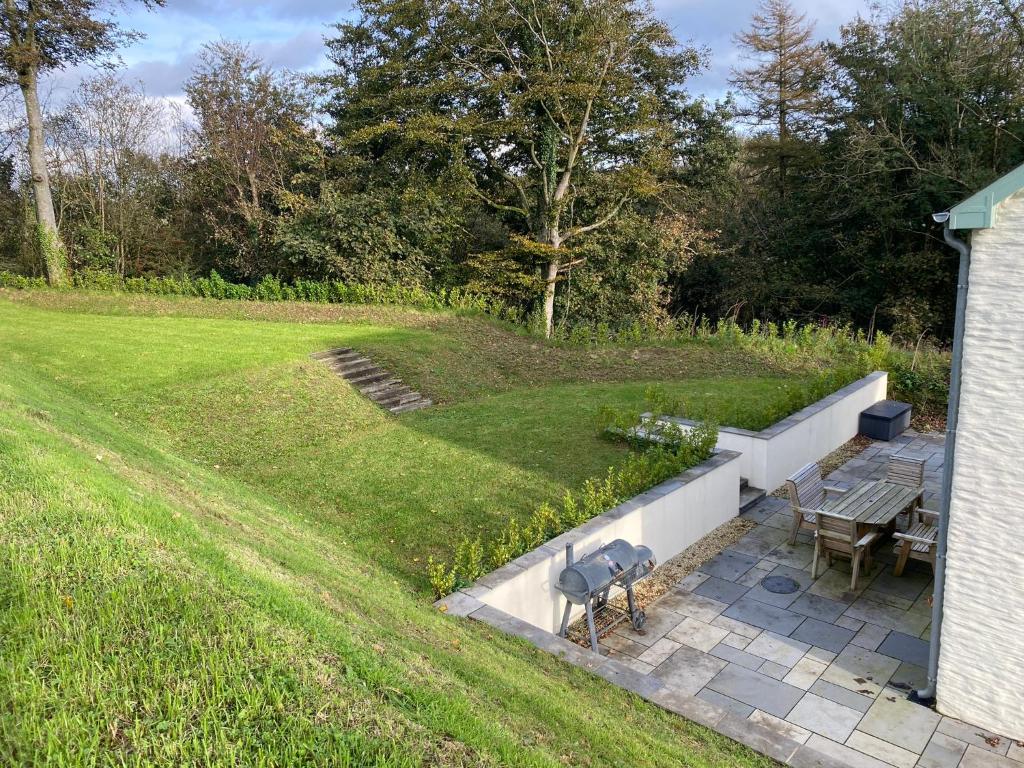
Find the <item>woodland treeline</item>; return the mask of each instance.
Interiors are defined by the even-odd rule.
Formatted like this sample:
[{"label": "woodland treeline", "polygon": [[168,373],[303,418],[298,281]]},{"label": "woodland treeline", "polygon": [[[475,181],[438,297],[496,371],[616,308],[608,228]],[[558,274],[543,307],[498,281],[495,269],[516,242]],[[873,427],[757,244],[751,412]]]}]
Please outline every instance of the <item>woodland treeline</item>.
[{"label": "woodland treeline", "polygon": [[[710,52],[681,42],[645,2],[629,0],[360,0],[357,20],[326,31],[331,68],[313,76],[271,70],[240,42],[207,44],[185,87],[188,109],[176,110],[111,69],[86,80],[69,99],[40,115],[55,231],[40,211],[40,170],[27,164],[23,99],[31,77],[85,61],[103,62],[130,36],[93,1],[58,3],[8,3],[0,14],[0,76],[11,128],[0,165],[0,267],[61,282],[69,271],[103,271],[123,277],[217,273],[232,281],[254,283],[266,276],[431,288],[459,286],[521,307],[547,326],[655,324],[678,315],[841,322],[889,330],[906,340],[950,334],[956,262],[930,217],[1024,161],[1024,27],[1021,3],[1010,0],[922,0],[867,10],[830,41],[815,42],[813,23],[781,0],[767,0],[736,36],[745,57],[731,77],[732,97],[714,104],[691,95],[687,82],[708,63]],[[28,45],[26,8],[52,16]],[[47,50],[45,37],[62,24],[68,33]]]}]

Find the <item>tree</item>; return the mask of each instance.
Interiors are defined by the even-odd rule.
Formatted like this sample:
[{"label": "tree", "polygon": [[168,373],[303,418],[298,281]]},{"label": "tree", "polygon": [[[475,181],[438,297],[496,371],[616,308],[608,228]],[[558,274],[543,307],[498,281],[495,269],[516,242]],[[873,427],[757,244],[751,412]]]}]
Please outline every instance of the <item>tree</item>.
[{"label": "tree", "polygon": [[677,123],[687,102],[682,84],[701,64],[700,53],[680,46],[644,0],[406,0],[360,0],[361,20],[338,25],[339,36],[327,42],[337,71],[326,81],[333,91],[333,132],[345,150],[364,154],[395,169],[455,169],[455,176],[481,201],[504,217],[512,229],[534,238],[542,265],[544,322],[548,335],[552,332],[556,286],[565,270],[576,262],[565,245],[609,225],[631,207],[657,197],[665,189],[679,141]]},{"label": "tree", "polygon": [[761,164],[774,170],[780,195],[785,197],[790,163],[799,152],[799,141],[807,138],[822,121],[823,102],[820,89],[827,70],[826,59],[819,45],[813,42],[814,24],[807,22],[805,14],[797,14],[788,0],[763,0],[759,12],[754,15],[750,29],[738,35],[736,41],[750,65],[734,70],[730,82],[746,97],[747,103],[739,114],[757,129],[768,132],[769,141],[763,133],[753,146]]},{"label": "tree", "polygon": [[[4,0],[0,10],[0,84],[15,84],[20,90],[24,101],[28,132],[27,152],[37,219],[37,235],[49,282],[56,285],[65,282],[66,251],[58,229],[46,161],[43,119],[38,93],[39,76],[43,73],[103,59],[136,34],[124,31],[109,15],[112,6],[103,0]],[[148,7],[163,5],[164,0],[140,0]]]},{"label": "tree", "polygon": [[91,267],[107,269],[121,276],[142,273],[150,263],[170,268],[165,259],[169,247],[181,251],[181,237],[169,228],[164,204],[167,193],[167,168],[175,159],[166,157],[159,142],[170,130],[165,104],[148,98],[140,85],[125,83],[108,73],[83,81],[50,122],[52,182],[55,193],[58,218],[71,261]]},{"label": "tree", "polygon": [[278,197],[286,190],[303,154],[316,152],[314,138],[307,124],[310,119],[311,100],[299,80],[273,72],[245,46],[227,40],[204,45],[194,71],[184,87],[196,120],[186,139],[196,206],[201,210],[215,245],[225,252],[220,265],[241,278],[256,278],[273,270],[273,238]]}]

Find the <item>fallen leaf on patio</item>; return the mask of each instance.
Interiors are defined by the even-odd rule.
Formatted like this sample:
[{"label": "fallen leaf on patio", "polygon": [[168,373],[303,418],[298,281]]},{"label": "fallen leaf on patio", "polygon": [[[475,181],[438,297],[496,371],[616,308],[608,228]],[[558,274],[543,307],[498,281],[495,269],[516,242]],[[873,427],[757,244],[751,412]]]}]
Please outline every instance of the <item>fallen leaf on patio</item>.
[{"label": "fallen leaf on patio", "polygon": [[[991,747],[995,747],[999,746],[1001,742],[1001,737],[995,736],[983,737],[986,743]],[[982,733],[977,735],[982,736]]]},{"label": "fallen leaf on patio", "polygon": [[867,682],[865,678],[859,677],[858,678],[854,678],[854,682],[858,683],[859,684],[863,684]]}]

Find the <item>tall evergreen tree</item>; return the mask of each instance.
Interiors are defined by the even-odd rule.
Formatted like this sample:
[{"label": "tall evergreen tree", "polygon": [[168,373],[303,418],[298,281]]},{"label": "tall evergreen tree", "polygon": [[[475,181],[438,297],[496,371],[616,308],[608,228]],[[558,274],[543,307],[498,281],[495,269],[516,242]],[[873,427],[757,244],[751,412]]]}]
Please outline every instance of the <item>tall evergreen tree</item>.
[{"label": "tall evergreen tree", "polygon": [[820,89],[827,70],[826,59],[819,45],[813,41],[814,24],[807,22],[806,15],[797,13],[788,0],[763,0],[758,12],[754,15],[749,29],[737,35],[736,41],[749,65],[734,69],[730,82],[746,98],[737,115],[759,131],[750,147],[755,165],[774,173],[779,192],[784,197],[787,190],[787,178],[792,162],[800,153],[800,143],[812,135],[821,123],[824,104]]}]

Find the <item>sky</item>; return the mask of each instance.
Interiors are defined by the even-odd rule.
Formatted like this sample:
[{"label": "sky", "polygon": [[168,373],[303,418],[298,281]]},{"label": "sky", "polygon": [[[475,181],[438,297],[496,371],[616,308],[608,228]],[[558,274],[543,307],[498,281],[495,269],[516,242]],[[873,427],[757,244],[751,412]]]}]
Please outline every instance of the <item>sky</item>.
[{"label": "sky", "polygon": [[[246,42],[271,66],[301,71],[312,71],[325,66],[323,39],[331,24],[351,16],[351,0],[168,0],[165,8],[147,12],[140,3],[129,3],[121,17],[124,27],[142,32],[146,37],[121,51],[125,78],[143,82],[148,96],[178,98],[199,48],[206,42],[224,38]],[[730,68],[738,61],[732,36],[746,26],[759,0],[653,0],[657,13],[669,23],[677,37],[711,49],[710,68],[690,82],[690,92],[714,99],[725,95]],[[793,5],[816,21],[818,37],[834,37],[841,25],[865,10],[866,0],[793,0]],[[61,74],[51,82],[50,98],[60,102],[86,72],[80,70]]]}]

